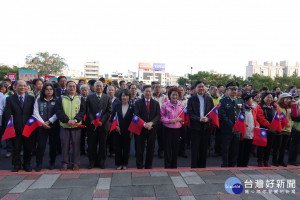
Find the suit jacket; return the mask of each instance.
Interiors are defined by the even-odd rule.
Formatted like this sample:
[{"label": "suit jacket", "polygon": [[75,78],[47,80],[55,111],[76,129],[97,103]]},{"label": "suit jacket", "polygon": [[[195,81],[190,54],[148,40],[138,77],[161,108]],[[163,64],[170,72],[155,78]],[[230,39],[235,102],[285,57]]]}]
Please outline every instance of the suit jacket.
[{"label": "suit jacket", "polygon": [[[189,98],[188,103],[188,107],[187,105],[188,112],[190,119],[190,128],[196,130],[200,130],[200,124],[204,124],[205,125],[205,129],[208,128],[209,128],[209,123],[201,123],[200,120],[200,102],[198,96],[199,95],[193,95],[193,96]],[[214,105],[212,98],[208,95],[206,94],[202,97],[204,97],[204,106],[205,108],[204,115],[206,115],[213,109]],[[210,120],[211,120],[209,116],[207,116],[210,122]]]},{"label": "suit jacket", "polygon": [[[59,88],[55,88],[55,92],[57,97],[60,97],[62,95],[61,91],[61,87],[57,87]],[[65,93],[67,91],[65,88]]]},{"label": "suit jacket", "polygon": [[132,119],[134,111],[134,107],[131,105],[129,105],[128,109],[124,117],[123,118],[122,107],[122,103],[120,102],[114,105],[112,109],[111,122],[112,122],[115,115],[115,113],[117,113],[119,125],[122,134],[129,132],[128,129]]},{"label": "suit jacket", "polygon": [[95,92],[94,94],[90,95],[89,94],[86,101],[87,107],[87,113],[86,120],[86,124],[91,124],[96,117],[96,114],[100,111],[102,111],[101,116],[101,121],[106,130],[109,131],[110,128],[109,123],[109,119],[111,114],[112,108],[111,98],[106,94],[103,94],[103,92],[100,100],[99,100]]},{"label": "suit jacket", "polygon": [[[150,110],[148,113],[146,105],[145,98],[141,98],[143,99],[140,99],[135,102],[134,113],[136,115],[145,121],[146,123],[151,122],[153,123],[153,128],[155,127],[160,120],[160,108],[159,103],[155,100],[151,98],[150,101]],[[144,131],[146,130],[144,127],[142,131]]]},{"label": "suit jacket", "polygon": [[12,114],[13,118],[14,128],[15,128],[16,134],[22,134],[24,128],[26,123],[33,113],[33,110],[35,101],[34,97],[31,96],[27,94],[25,94],[24,105],[22,109],[21,104],[18,98],[17,94],[15,94],[8,97],[7,96],[4,112],[4,126],[7,126],[7,124]]}]

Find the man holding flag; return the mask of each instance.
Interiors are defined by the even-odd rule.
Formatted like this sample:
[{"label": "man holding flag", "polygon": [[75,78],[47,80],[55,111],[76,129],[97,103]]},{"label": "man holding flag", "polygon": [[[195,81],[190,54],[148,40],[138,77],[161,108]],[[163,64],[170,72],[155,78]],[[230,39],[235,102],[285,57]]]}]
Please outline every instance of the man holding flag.
[{"label": "man holding flag", "polygon": [[56,101],[56,115],[60,122],[60,135],[62,150],[62,164],[61,171],[66,171],[68,167],[70,160],[69,158],[70,142],[72,142],[72,161],[71,166],[74,171],[78,171],[80,163],[80,149],[81,133],[81,129],[77,125],[81,125],[83,119],[86,112],[86,105],[84,99],[80,96],[76,94],[76,85],[74,81],[67,81],[67,91],[65,95],[61,95]]},{"label": "man holding flag", "polygon": [[[89,166],[90,169],[94,168],[97,163],[101,169],[105,169],[106,151],[106,145],[107,135],[110,129],[109,120],[111,114],[112,108],[111,98],[107,94],[103,94],[103,88],[104,90],[103,84],[100,80],[94,83],[95,93],[88,95],[87,100],[87,116],[86,120],[87,128],[87,134],[88,138],[87,140],[88,144]],[[99,152],[96,151],[99,144]]]},{"label": "man holding flag", "polygon": [[227,84],[226,87],[229,95],[220,100],[220,104],[219,111],[220,117],[222,120],[222,161],[223,159],[222,167],[234,167],[237,163],[238,156],[239,150],[240,132],[234,129],[234,126],[237,120],[240,113],[245,116],[243,100],[237,97],[237,90],[239,86],[239,82],[234,81]]},{"label": "man holding flag", "polygon": [[[160,108],[159,103],[155,100],[151,98],[152,92],[150,85],[145,85],[143,89],[143,93],[144,97],[136,101],[134,109],[134,114],[146,122],[145,123],[140,135],[135,134],[136,150],[136,163],[138,169],[142,169],[145,167],[145,169],[152,169],[152,165],[156,136],[156,126],[160,119]],[[145,165],[143,163],[143,157],[146,141],[147,143],[146,158]]]},{"label": "man holding flag", "polygon": [[31,159],[32,148],[31,137],[26,137],[22,135],[22,133],[26,123],[33,113],[34,97],[31,96],[25,93],[26,89],[26,82],[22,80],[18,80],[16,84],[16,94],[12,95],[6,99],[6,104],[4,112],[4,125],[6,126],[11,117],[13,118],[13,125],[15,130],[16,136],[12,139],[13,143],[13,152],[12,161],[13,167],[12,172],[18,172],[21,168],[22,165],[20,153],[21,151],[21,146],[23,145],[24,154],[23,157],[23,169],[28,172],[32,171],[30,163]]},{"label": "man holding flag", "polygon": [[211,118],[208,114],[214,107],[213,101],[211,97],[205,93],[205,83],[202,81],[197,81],[195,85],[197,94],[189,98],[188,103],[188,111],[190,118],[191,140],[191,168],[205,168],[206,166],[207,150],[210,133],[210,124]]}]

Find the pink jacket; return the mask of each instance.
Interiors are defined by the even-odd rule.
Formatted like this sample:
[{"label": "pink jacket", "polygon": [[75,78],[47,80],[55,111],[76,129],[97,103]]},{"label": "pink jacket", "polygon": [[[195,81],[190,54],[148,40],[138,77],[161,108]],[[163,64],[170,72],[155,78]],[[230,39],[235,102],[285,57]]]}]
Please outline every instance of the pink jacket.
[{"label": "pink jacket", "polygon": [[177,102],[177,106],[176,107],[169,101],[168,101],[164,103],[163,104],[160,111],[161,117],[160,121],[164,124],[164,126],[168,127],[169,128],[181,128],[182,125],[181,122],[176,122],[178,123],[172,124],[171,121],[172,119],[176,119],[180,114],[184,108],[184,106],[179,102]]}]

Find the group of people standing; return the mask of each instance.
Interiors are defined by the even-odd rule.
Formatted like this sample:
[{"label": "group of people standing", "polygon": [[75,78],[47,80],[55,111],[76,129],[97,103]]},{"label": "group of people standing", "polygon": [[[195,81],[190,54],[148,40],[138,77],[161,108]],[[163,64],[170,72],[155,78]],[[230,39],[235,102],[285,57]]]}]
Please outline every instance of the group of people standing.
[{"label": "group of people standing", "polygon": [[[155,81],[152,85],[134,84],[127,84],[122,80],[119,88],[114,84],[106,86],[103,79],[90,81],[86,84],[81,80],[77,84],[73,81],[67,81],[66,77],[60,76],[58,80],[58,88],[48,82],[44,83],[40,78],[32,81],[34,89],[28,92],[28,83],[20,80],[11,85],[12,93],[0,96],[0,113],[3,133],[12,115],[16,136],[6,142],[12,142],[12,157],[13,173],[23,169],[28,172],[32,171],[31,164],[31,156],[36,153],[36,163],[35,170],[40,171],[43,167],[43,158],[49,137],[49,169],[54,169],[57,153],[61,153],[61,163],[60,170],[65,171],[70,168],[76,171],[80,169],[80,155],[85,154],[87,143],[87,153],[89,160],[89,169],[97,167],[104,169],[108,152],[115,157],[115,165],[118,170],[127,169],[130,151],[130,146],[133,136],[135,144],[136,168],[141,169],[152,169],[156,140],[158,144],[158,156],[164,159],[164,168],[177,168],[177,160],[178,156],[186,157],[185,148],[191,145],[191,168],[205,168],[210,141],[214,135],[216,154],[222,154],[222,167],[247,167],[252,150],[257,148],[258,165],[262,167],[269,167],[269,154],[273,154],[273,165],[287,166],[284,157],[289,142],[289,164],[297,165],[297,153],[299,144],[300,120],[299,102],[295,101],[295,95],[287,93],[280,94],[276,102],[274,100],[274,93],[267,91],[261,92],[259,103],[255,104],[255,99],[258,94],[247,90],[243,91],[242,95],[238,96],[239,83],[231,82],[226,85],[226,92],[221,93],[220,86],[210,86],[208,90],[204,81],[198,81],[190,88],[191,94],[185,95],[186,88],[181,86],[177,87],[171,87],[163,94],[161,84]],[[254,127],[267,128],[267,146],[253,146]],[[283,113],[290,122],[282,128],[282,133],[272,129],[270,125],[276,112]],[[32,115],[43,124],[28,137],[21,135],[28,120]],[[134,134],[128,130],[136,116],[145,122],[140,134]],[[241,112],[244,117],[247,131],[244,135],[234,129],[234,125]],[[217,105],[220,122],[220,127],[211,124],[209,113]],[[183,112],[190,117],[189,124],[181,117]],[[116,128],[111,131],[111,125],[115,120],[119,121]],[[21,150],[23,154],[23,162],[21,158]],[[144,160],[145,149],[147,154]]]}]

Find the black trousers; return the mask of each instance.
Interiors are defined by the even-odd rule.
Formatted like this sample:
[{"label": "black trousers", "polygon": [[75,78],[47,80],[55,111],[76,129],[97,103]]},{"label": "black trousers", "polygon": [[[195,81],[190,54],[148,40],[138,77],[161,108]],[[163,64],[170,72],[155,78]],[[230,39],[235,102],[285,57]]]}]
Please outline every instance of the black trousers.
[{"label": "black trousers", "polygon": [[164,131],[163,124],[160,122],[158,122],[156,129],[157,136],[158,146],[158,152],[164,152]]},{"label": "black trousers", "polygon": [[49,163],[54,165],[56,157],[56,152],[57,146],[56,148],[57,143],[56,142],[57,138],[59,138],[59,127],[50,129],[44,129],[41,127],[40,126],[37,130],[37,145],[36,160],[36,164],[42,166],[44,153],[46,148],[48,138],[49,136],[49,154],[50,158]]},{"label": "black trousers", "polygon": [[246,167],[248,166],[249,158],[250,160],[250,155],[252,151],[252,145],[253,139],[245,139],[242,141],[240,141],[239,146],[239,152],[238,163],[238,167]]},{"label": "black trousers", "polygon": [[269,161],[269,157],[271,152],[272,147],[274,138],[274,134],[276,133],[267,132],[267,145],[266,147],[260,146],[257,147],[257,152],[258,162],[265,161]]},{"label": "black trousers", "polygon": [[206,167],[207,151],[208,146],[208,142],[210,135],[210,131],[209,129],[205,130],[202,129],[202,126],[200,130],[195,130],[191,129],[191,168],[204,168]]},{"label": "black trousers", "polygon": [[180,129],[180,133],[179,146],[179,155],[184,155],[186,150],[186,139],[187,131],[187,127],[182,126]]},{"label": "black trousers", "polygon": [[104,126],[97,127],[95,131],[95,129],[94,125],[89,124],[87,128],[87,135],[88,149],[89,159],[90,163],[97,163],[100,167],[104,167],[105,162],[106,158],[106,147],[107,131],[104,127]]},{"label": "black trousers", "polygon": [[221,152],[222,141],[221,126],[220,128],[216,127],[215,136],[215,142],[214,147],[215,153],[221,155],[221,154],[222,150]]},{"label": "black trousers", "polygon": [[[138,169],[142,169],[145,166],[145,170],[146,169],[150,169],[152,168],[152,164],[154,153],[155,144],[156,138],[156,132],[155,128],[149,131],[147,130],[142,130],[141,134],[139,135],[135,135],[136,149],[137,147],[136,158],[136,164]],[[146,144],[146,154],[145,165],[144,165],[143,166],[143,162],[145,146]]]},{"label": "black trousers", "polygon": [[110,154],[114,154],[115,153],[115,149],[114,140],[113,134],[109,134],[107,137],[107,144],[108,150]]},{"label": "black trousers", "polygon": [[273,147],[272,156],[272,162],[275,163],[280,163],[284,162],[284,157],[286,148],[290,137],[289,133],[280,133],[282,134],[278,134],[274,135]]},{"label": "black trousers", "polygon": [[21,147],[23,146],[24,153],[23,156],[23,166],[30,166],[31,161],[32,145],[32,140],[31,136],[27,138],[20,133],[16,133],[16,137],[12,138],[13,147],[12,164],[16,167],[20,168],[22,164],[21,159],[20,153],[21,151]]},{"label": "black trousers", "polygon": [[222,135],[222,161],[223,159],[222,167],[235,167],[237,163],[238,155],[239,151],[240,133],[236,132],[223,132]]},{"label": "black trousers", "polygon": [[114,140],[113,145],[114,143],[115,155],[115,165],[118,166],[127,166],[128,164],[130,149],[131,138],[130,137],[130,132],[125,130],[121,130],[121,134],[115,131],[111,132],[110,134],[113,138]]},{"label": "black trousers", "polygon": [[85,153],[86,149],[86,139],[87,135],[86,131],[87,133],[87,128],[85,127],[86,128],[82,128],[81,131],[81,142],[80,147],[81,153]]},{"label": "black trousers", "polygon": [[298,131],[295,129],[293,129],[291,135],[290,145],[289,150],[288,162],[297,162],[297,156],[300,143],[300,131]]},{"label": "black trousers", "polygon": [[190,149],[191,143],[191,130],[188,126],[187,128],[186,137],[186,143],[187,147],[189,147]]},{"label": "black trousers", "polygon": [[172,128],[164,127],[164,137],[165,141],[164,152],[164,158],[165,168],[177,168],[177,159],[179,147],[179,140],[182,128]]}]

